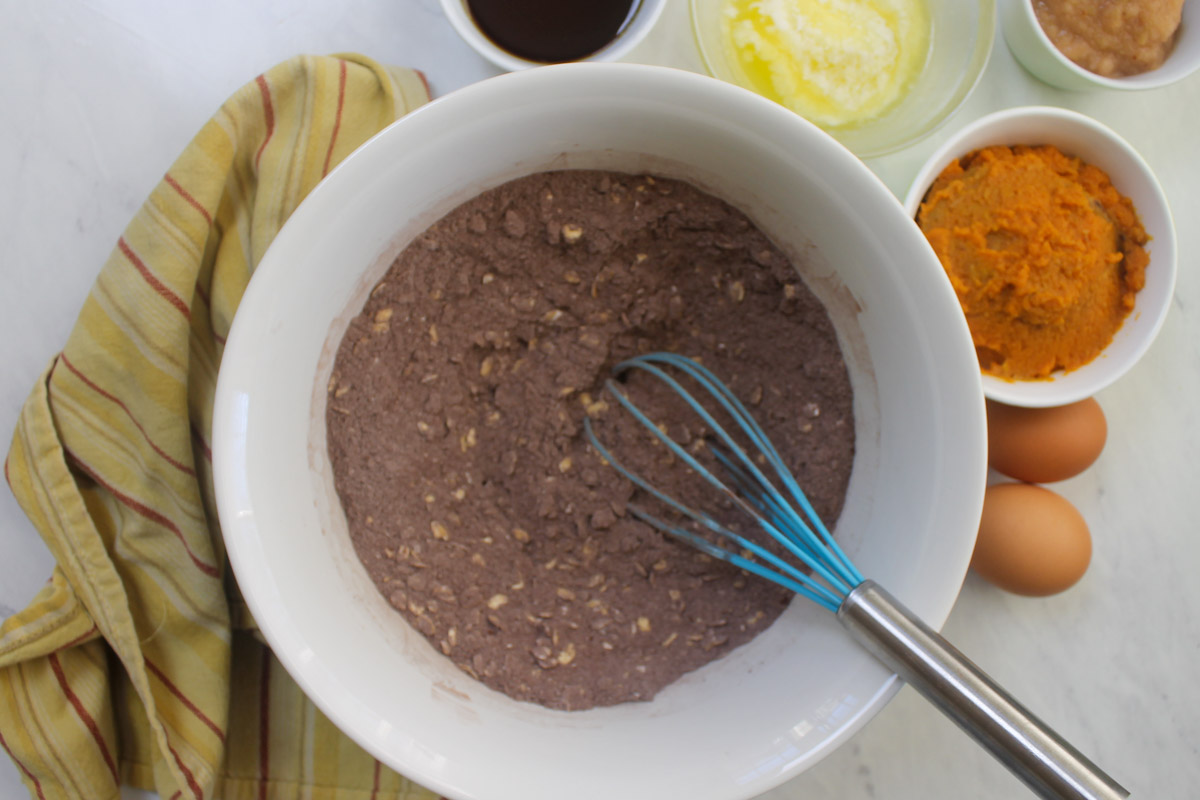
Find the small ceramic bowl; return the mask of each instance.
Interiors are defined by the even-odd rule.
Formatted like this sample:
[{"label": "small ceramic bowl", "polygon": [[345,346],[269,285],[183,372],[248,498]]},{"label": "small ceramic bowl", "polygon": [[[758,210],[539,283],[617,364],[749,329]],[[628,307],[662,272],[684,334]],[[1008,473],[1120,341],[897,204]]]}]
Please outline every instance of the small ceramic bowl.
[{"label": "small ceramic bowl", "polygon": [[[496,66],[508,71],[517,71],[538,66],[545,66],[544,62],[529,60],[514,54],[499,46],[482,31],[468,7],[467,0],[440,0],[443,12],[461,38],[465,41],[478,53]],[[654,26],[666,5],[666,0],[634,0],[634,6],[630,17],[613,40],[607,45],[579,61],[614,61],[620,59],[644,38]]]},{"label": "small ceramic bowl", "polygon": [[1077,112],[1051,107],[1020,107],[993,113],[965,127],[941,146],[920,169],[905,199],[905,208],[914,219],[929,187],[947,164],[979,148],[996,145],[1052,145],[1104,170],[1118,191],[1131,199],[1151,240],[1147,246],[1150,257],[1144,288],[1137,294],[1136,304],[1110,344],[1093,361],[1068,373],[1059,372],[1044,380],[1010,381],[983,374],[984,395],[993,400],[1015,406],[1042,407],[1065,405],[1094,395],[1129,371],[1153,343],[1165,319],[1173,293],[1177,266],[1175,229],[1165,195],[1148,165],[1124,139],[1102,124]]},{"label": "small ceramic bowl", "polygon": [[1181,23],[1175,47],[1166,62],[1157,69],[1133,76],[1110,78],[1088,71],[1063,55],[1047,36],[1036,17],[1031,0],[999,0],[999,9],[1005,38],[1012,53],[1031,74],[1050,85],[1071,90],[1105,89],[1126,90],[1154,89],[1177,81],[1200,69],[1200,3],[1184,3]]},{"label": "small ceramic bowl", "polygon": [[[864,122],[823,128],[859,157],[874,157],[898,150],[931,133],[942,125],[965,101],[983,73],[993,46],[996,23],[995,0],[928,0],[927,5],[931,20],[930,50],[923,68],[913,84],[899,101],[881,115]],[[693,31],[706,69],[714,77],[754,91],[753,86],[723,42],[721,18],[728,0],[690,0]]]}]

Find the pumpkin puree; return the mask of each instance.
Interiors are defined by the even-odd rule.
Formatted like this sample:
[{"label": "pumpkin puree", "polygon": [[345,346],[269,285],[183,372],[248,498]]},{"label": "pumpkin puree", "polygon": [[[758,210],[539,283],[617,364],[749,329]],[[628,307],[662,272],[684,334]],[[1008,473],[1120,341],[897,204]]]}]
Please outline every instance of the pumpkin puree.
[{"label": "pumpkin puree", "polygon": [[1117,192],[1106,173],[1050,146],[1000,146],[981,149],[949,164],[931,185],[916,219],[945,268],[965,313],[983,371],[1010,380],[1044,379],[1057,370],[1071,371],[1093,360],[1109,343],[1133,307],[1136,293],[1143,287],[1149,257],[1143,246],[1149,239],[1130,200]]}]

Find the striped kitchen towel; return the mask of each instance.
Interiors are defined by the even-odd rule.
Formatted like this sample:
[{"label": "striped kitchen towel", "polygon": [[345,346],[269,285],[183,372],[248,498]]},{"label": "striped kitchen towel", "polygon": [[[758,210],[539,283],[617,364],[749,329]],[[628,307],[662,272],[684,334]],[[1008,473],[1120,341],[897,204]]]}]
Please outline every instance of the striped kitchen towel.
[{"label": "striped kitchen towel", "polygon": [[225,336],[254,267],[289,214],[334,165],[374,133],[429,98],[421,74],[348,55],[294,58],[262,74],[231,97],[178,158],[129,225],[104,264],[67,343],[42,376],[23,408],[4,469],[9,485],[56,558],[54,574],[28,607],[0,625],[0,742],[37,800],[118,798],[121,782],[157,791],[164,800],[303,798],[322,800],[436,797],[382,766],[340,733],[303,695],[260,640],[228,571],[215,511],[209,435],[215,383]]}]

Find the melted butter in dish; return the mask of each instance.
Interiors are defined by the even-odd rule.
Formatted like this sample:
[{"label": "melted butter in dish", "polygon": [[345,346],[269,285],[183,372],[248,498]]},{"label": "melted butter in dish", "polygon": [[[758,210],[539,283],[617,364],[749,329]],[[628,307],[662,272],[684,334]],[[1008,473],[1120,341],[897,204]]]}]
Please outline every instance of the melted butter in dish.
[{"label": "melted butter in dish", "polygon": [[930,40],[930,18],[923,0],[726,0],[722,16],[722,38],[729,58],[743,74],[747,86],[823,127],[844,127],[874,119],[896,104],[908,91],[926,63]]}]

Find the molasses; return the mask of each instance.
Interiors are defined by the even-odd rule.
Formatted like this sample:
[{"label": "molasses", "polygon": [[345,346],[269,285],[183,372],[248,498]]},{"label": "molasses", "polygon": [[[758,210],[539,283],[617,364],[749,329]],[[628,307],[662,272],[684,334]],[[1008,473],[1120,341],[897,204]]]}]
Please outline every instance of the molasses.
[{"label": "molasses", "polygon": [[616,38],[630,21],[641,0],[468,0],[467,5],[479,28],[498,46],[519,57],[535,62],[554,63],[582,59],[598,51]]}]

